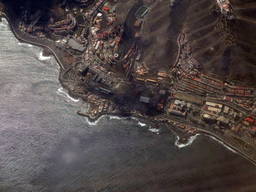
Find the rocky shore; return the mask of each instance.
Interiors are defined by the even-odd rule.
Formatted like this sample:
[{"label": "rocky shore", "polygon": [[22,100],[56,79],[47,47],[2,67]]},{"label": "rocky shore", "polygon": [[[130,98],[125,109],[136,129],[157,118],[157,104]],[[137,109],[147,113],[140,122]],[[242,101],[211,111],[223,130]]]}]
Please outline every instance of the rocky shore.
[{"label": "rocky shore", "polygon": [[[44,51],[44,55],[49,55],[52,53],[60,66],[60,74],[59,79],[62,85],[66,88],[68,88],[64,85],[63,84],[62,75],[61,75],[64,70],[68,69],[68,65],[62,57],[62,55],[58,49],[54,46],[54,42],[50,40],[46,39],[39,39],[33,38],[19,30],[17,22],[14,18],[10,17],[8,17],[9,15],[2,12],[0,12],[1,16],[6,18],[8,21],[14,34],[18,40],[31,44],[43,47],[47,49],[47,51]],[[200,128],[195,128],[195,130],[197,130],[192,133],[185,133],[178,128],[171,122],[163,122],[155,121],[139,115],[133,114],[130,115],[133,117],[135,117],[140,119],[144,119],[153,123],[154,123],[157,127],[159,123],[166,123],[170,126],[171,125],[172,130],[179,134],[180,142],[184,143],[188,141],[189,137],[190,137],[198,133],[206,134],[211,136],[222,142],[226,145],[232,149],[233,149],[246,158],[256,165],[256,160],[252,157],[244,152],[230,139],[224,136],[218,135],[210,131]],[[108,113],[102,112],[95,116],[92,116],[88,114],[78,111],[77,114],[80,115],[85,116],[91,121],[95,121],[101,117],[103,115],[112,115],[122,117],[127,115],[130,116],[128,114],[115,113]],[[82,95],[72,92],[74,91],[69,90],[69,94],[73,97],[78,98],[83,98],[84,101],[86,99],[81,96]]]}]

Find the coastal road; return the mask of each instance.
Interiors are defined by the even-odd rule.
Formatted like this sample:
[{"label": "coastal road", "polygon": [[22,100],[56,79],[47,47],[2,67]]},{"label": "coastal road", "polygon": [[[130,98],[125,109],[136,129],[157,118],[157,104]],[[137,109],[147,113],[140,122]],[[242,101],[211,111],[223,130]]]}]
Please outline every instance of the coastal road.
[{"label": "coastal road", "polygon": [[169,120],[183,125],[192,127],[196,128],[197,132],[206,134],[212,136],[218,140],[222,142],[229,147],[243,156],[254,164],[256,165],[256,159],[249,154],[248,155],[241,146],[236,143],[234,143],[231,136],[229,132],[227,134],[225,133],[224,135],[215,131],[214,133],[212,129],[212,128],[207,125],[204,127],[198,124],[192,123],[184,119],[179,118],[177,117],[171,116],[167,114],[163,114],[158,117],[161,117]]},{"label": "coastal road", "polygon": [[68,63],[64,60],[64,56],[63,55],[55,46],[54,41],[44,38],[45,39],[41,38],[35,36],[29,35],[18,28],[19,24],[19,22],[14,18],[2,12],[0,12],[0,16],[2,16],[6,18],[7,19],[16,38],[27,43],[43,47],[48,49],[52,52],[60,66],[63,71],[69,67]]}]

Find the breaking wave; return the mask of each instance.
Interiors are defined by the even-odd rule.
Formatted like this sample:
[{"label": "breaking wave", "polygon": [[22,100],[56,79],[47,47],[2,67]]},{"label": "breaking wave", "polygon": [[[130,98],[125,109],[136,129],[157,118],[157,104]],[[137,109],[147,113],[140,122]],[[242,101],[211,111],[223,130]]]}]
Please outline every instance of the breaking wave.
[{"label": "breaking wave", "polygon": [[108,115],[110,120],[125,120],[129,118],[127,117],[122,117],[113,115],[112,117],[112,115]]},{"label": "breaking wave", "polygon": [[95,121],[90,121],[89,118],[86,117],[86,123],[89,125],[94,126],[98,124],[98,123],[101,119],[102,118],[106,115],[103,115],[101,116]]},{"label": "breaking wave", "polygon": [[43,56],[43,51],[40,51],[39,55],[38,56],[38,60],[41,61],[50,60],[51,58],[51,56]]},{"label": "breaking wave", "polygon": [[198,136],[201,134],[197,134],[193,136],[192,136],[188,139],[187,143],[179,143],[179,136],[176,136],[176,138],[175,145],[179,148],[183,148],[192,144],[193,142],[197,137]]},{"label": "breaking wave", "polygon": [[80,100],[79,99],[75,99],[70,96],[69,95],[69,94],[64,91],[63,88],[59,88],[57,92],[57,94],[63,94],[64,95],[74,102],[79,102]]},{"label": "breaking wave", "polygon": [[[179,148],[181,148],[191,145],[193,142],[197,137],[198,136],[202,134],[195,134],[197,135],[191,136],[188,140],[188,142],[183,144],[184,143],[179,143],[179,136],[176,136],[176,138],[175,145]],[[228,146],[223,142],[219,140],[214,137],[209,135],[204,135],[207,136],[216,141],[230,151],[234,153],[239,153],[237,152]]]},{"label": "breaking wave", "polygon": [[21,46],[24,46],[33,47],[33,45],[27,43],[23,43],[19,42],[17,44]]},{"label": "breaking wave", "polygon": [[161,129],[151,128],[151,125],[150,128],[148,130],[154,133],[155,133],[159,134],[160,130]]},{"label": "breaking wave", "polygon": [[141,123],[139,120],[138,123],[138,125],[142,127],[144,127],[148,125],[144,123]]},{"label": "breaking wave", "polygon": [[232,152],[235,153],[239,153],[237,152],[228,146],[223,142],[219,140],[212,136],[207,135],[207,136],[221,144],[226,148]]},{"label": "breaking wave", "polygon": [[0,26],[8,27],[7,26],[9,25],[8,21],[4,18],[3,17],[1,23],[0,21]]}]

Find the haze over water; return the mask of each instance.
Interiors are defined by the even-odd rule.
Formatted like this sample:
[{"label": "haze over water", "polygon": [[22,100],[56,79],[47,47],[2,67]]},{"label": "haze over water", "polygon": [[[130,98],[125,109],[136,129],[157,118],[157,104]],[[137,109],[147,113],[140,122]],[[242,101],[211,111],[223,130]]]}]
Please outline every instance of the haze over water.
[{"label": "haze over water", "polygon": [[88,123],[87,119],[76,115],[77,110],[83,109],[86,104],[79,100],[75,100],[69,97],[58,82],[59,68],[53,57],[42,57],[42,48],[21,43],[16,39],[10,30],[7,23],[5,19],[0,24],[0,99],[0,191],[25,191],[55,191],[59,192],[72,191],[176,191],[256,191],[256,167],[238,154],[234,153],[218,142],[206,136],[200,135],[190,141],[191,145],[185,146],[181,145],[177,146],[176,137],[173,133],[165,132],[166,128],[163,126],[159,134],[149,131],[149,127],[137,119],[125,118],[102,117],[97,123]]}]

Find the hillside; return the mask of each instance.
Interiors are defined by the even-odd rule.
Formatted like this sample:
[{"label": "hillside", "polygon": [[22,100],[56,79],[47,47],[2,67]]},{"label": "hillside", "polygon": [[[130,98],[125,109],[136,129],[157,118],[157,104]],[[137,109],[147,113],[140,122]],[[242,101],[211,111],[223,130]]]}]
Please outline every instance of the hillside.
[{"label": "hillside", "polygon": [[[234,11],[235,19],[230,21],[224,21],[221,15],[215,14],[210,10],[215,7],[214,1],[202,0],[191,0],[191,5],[188,10],[186,21],[185,19],[183,30],[191,42],[192,52],[192,56],[199,61],[201,65],[201,69],[204,73],[220,75],[223,78],[227,77],[234,80],[238,80],[251,85],[256,84],[256,47],[255,40],[256,35],[254,32],[256,28],[256,18],[255,3],[250,3],[250,1],[244,2],[236,0],[232,0],[229,2],[233,5]],[[225,31],[219,31],[216,27],[225,26]],[[232,35],[234,36],[233,41],[230,40]]]}]

